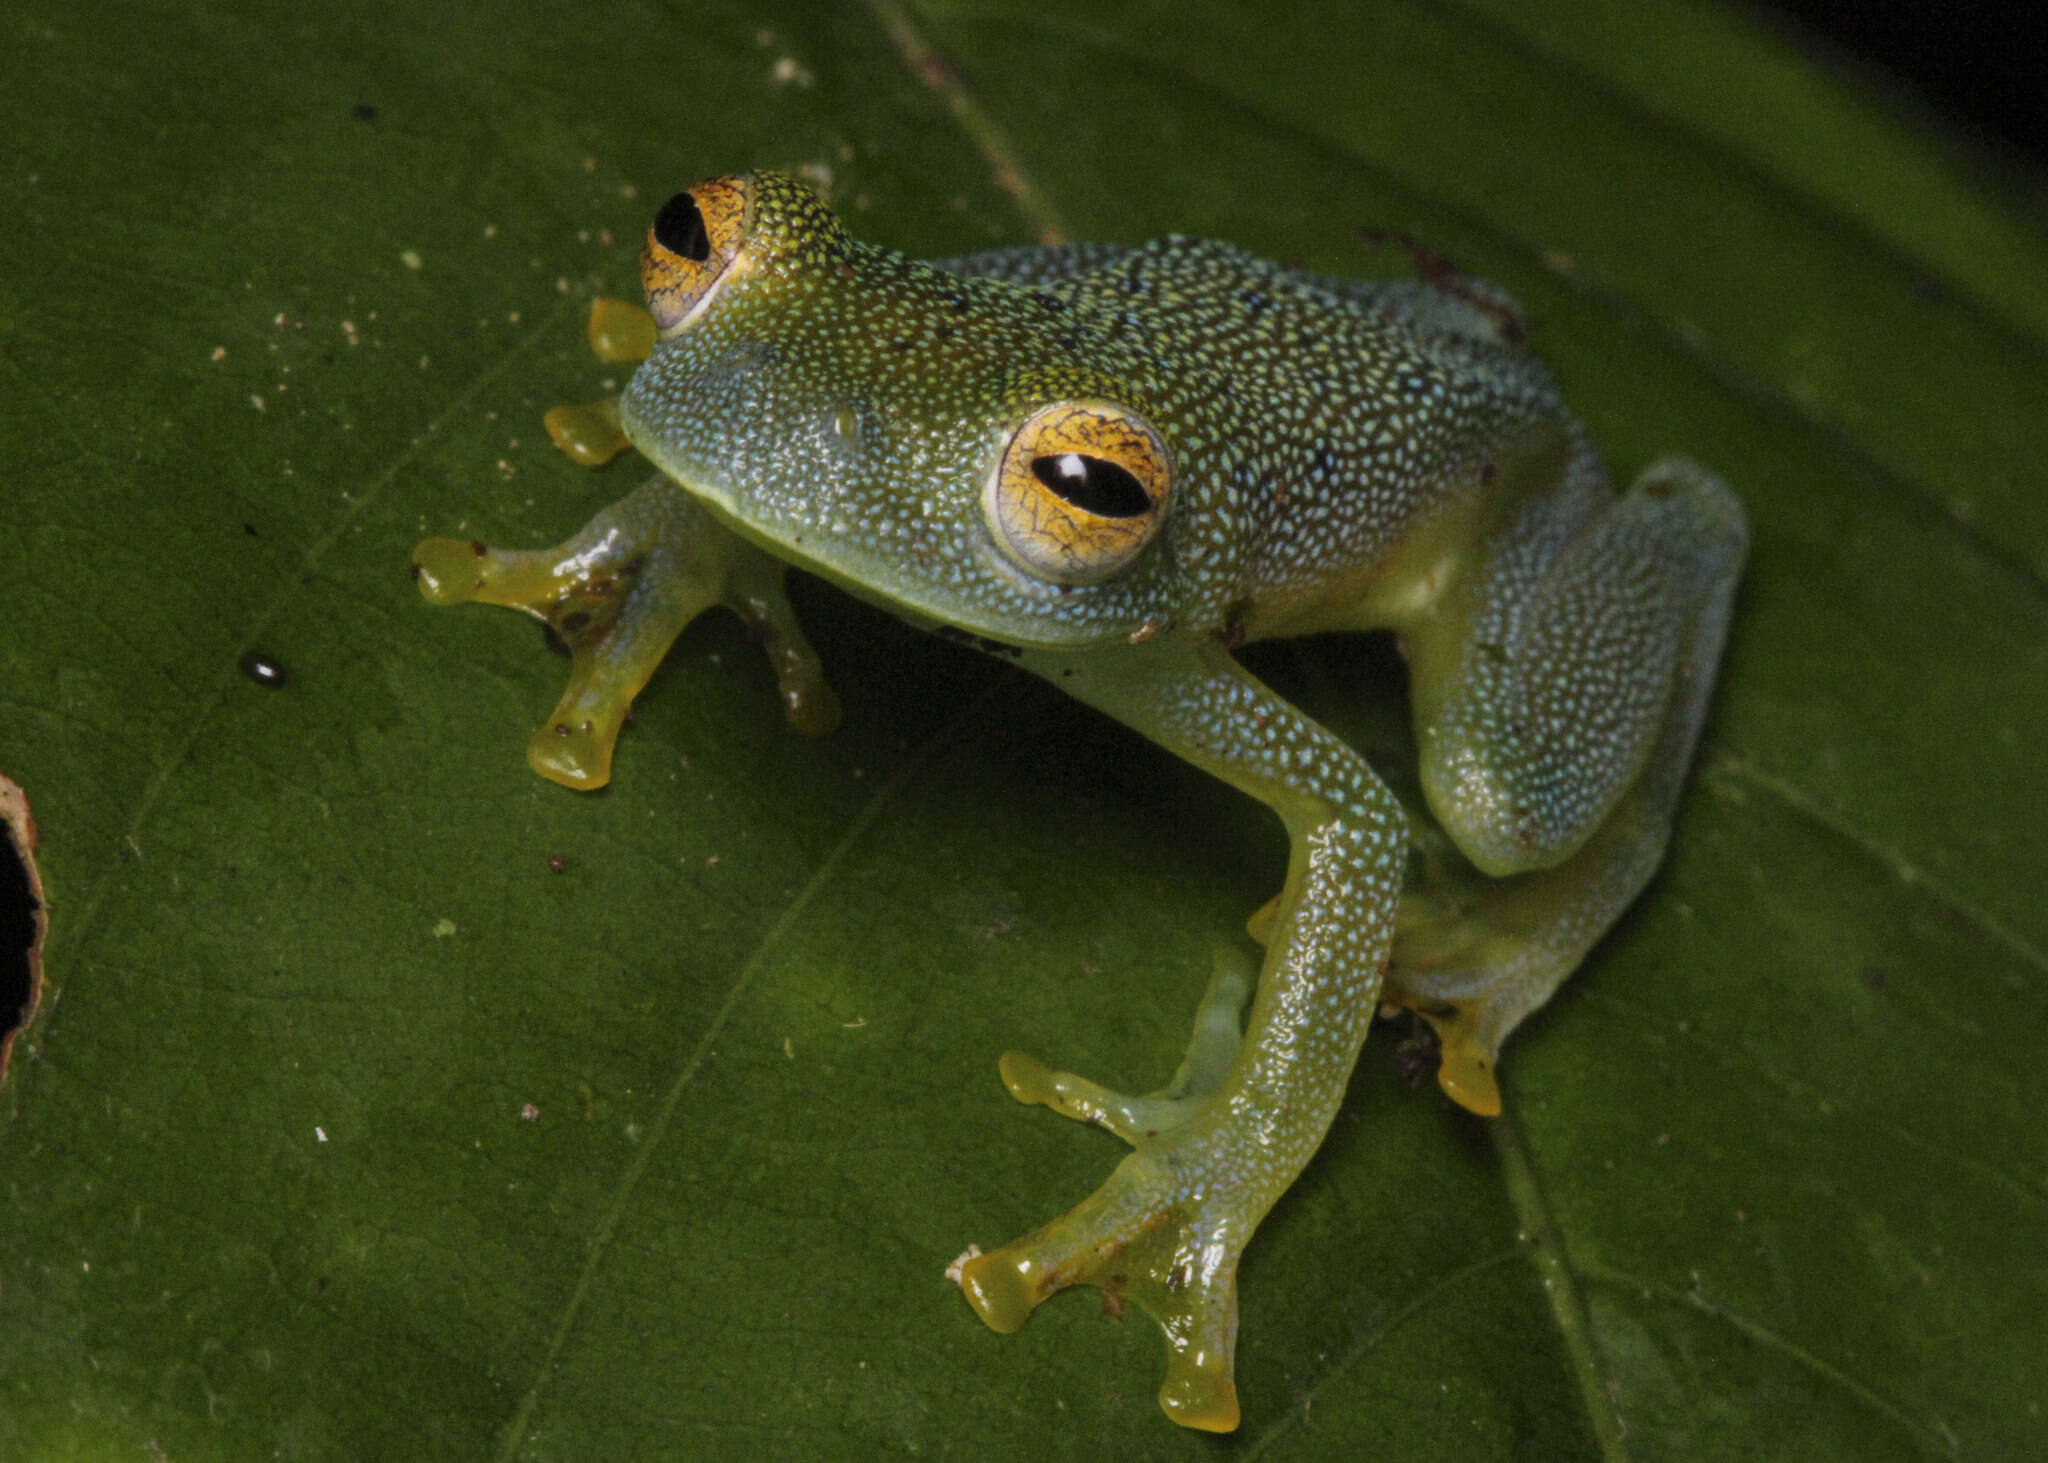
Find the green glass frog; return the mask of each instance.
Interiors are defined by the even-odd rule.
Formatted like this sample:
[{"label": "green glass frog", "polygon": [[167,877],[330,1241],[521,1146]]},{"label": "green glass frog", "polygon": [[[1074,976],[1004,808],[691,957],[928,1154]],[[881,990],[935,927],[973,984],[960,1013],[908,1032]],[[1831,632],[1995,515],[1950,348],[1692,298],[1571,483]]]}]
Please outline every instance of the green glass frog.
[{"label": "green glass frog", "polygon": [[[782,590],[787,567],[800,566],[920,626],[963,632],[1272,807],[1292,840],[1284,888],[1250,923],[1265,956],[1241,1030],[1249,964],[1219,959],[1182,1070],[1162,1092],[1130,1097],[1010,1053],[1001,1074],[1015,1097],[1115,1131],[1133,1148],[1095,1195],[1059,1220],[960,1266],[962,1292],[989,1326],[1007,1333],[1048,1295],[1081,1281],[1136,1301],[1161,1322],[1170,1356],[1159,1402],[1177,1423],[1221,1432],[1235,1428],[1236,1267],[1254,1229],[1320,1145],[1381,1003],[1417,1010],[1442,1038],[1441,1086],[1475,1113],[1500,1110],[1493,1068],[1502,1040],[1550,995],[1643,885],[1660,859],[1706,706],[1747,541],[1740,503],[1703,467],[1668,458],[1615,496],[1584,431],[1566,412],[1505,297],[1462,277],[1370,283],[1320,277],[1207,240],[1022,248],[925,263],[856,241],[801,183],[766,172],[711,180],[667,201],[647,234],[641,266],[651,326],[601,306],[592,339],[611,358],[645,358],[618,402],[550,414],[557,441],[586,462],[635,445],[660,473],[557,549],[514,553],[442,538],[418,545],[414,572],[431,601],[509,604],[547,620],[574,652],[569,690],[529,748],[535,770],[572,788],[601,786],[626,709],[680,630],[711,605],[728,605],[763,639],[794,726],[829,731],[838,709]],[[1407,661],[1425,812],[1407,812],[1364,758],[1242,668],[1232,647],[1270,637],[1388,628]]]}]

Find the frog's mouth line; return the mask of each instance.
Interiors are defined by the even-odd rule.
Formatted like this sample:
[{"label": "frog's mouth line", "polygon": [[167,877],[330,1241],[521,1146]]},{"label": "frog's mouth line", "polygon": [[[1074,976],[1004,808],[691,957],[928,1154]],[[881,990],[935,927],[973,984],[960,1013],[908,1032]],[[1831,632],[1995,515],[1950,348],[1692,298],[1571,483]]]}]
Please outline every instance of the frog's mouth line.
[{"label": "frog's mouth line", "polygon": [[[656,459],[655,467],[706,509],[721,525],[777,558],[831,584],[856,599],[886,611],[924,631],[945,632],[959,616],[955,608],[934,604],[916,592],[916,586],[898,583],[896,588],[885,592],[874,587],[875,575],[827,563],[800,538],[780,535],[740,511],[735,494],[669,462]],[[986,638],[983,628],[971,627],[956,632],[970,637]],[[885,567],[877,555],[856,554],[860,560],[872,559],[875,567]]]},{"label": "frog's mouth line", "polygon": [[[1122,640],[1129,632],[1114,625],[1064,639],[1025,632],[1020,615],[976,603],[966,597],[939,599],[900,573],[901,566],[870,550],[849,551],[850,564],[826,562],[800,537],[781,534],[740,511],[734,492],[666,460],[652,459],[659,470],[706,509],[720,524],[774,556],[920,629],[997,654],[1013,656],[1029,650],[1070,651],[1082,645]],[[989,538],[974,554],[971,569],[1008,588],[1029,608],[1034,603],[1055,605],[1102,586],[1060,586],[1030,579]]]}]

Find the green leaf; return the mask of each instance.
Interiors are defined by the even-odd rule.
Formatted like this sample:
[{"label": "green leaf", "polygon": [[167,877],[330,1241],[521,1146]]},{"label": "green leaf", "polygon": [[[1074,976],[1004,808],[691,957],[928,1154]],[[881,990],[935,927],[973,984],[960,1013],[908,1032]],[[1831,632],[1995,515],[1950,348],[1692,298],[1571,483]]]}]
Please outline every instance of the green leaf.
[{"label": "green leaf", "polygon": [[[1203,1457],[2010,1457],[2048,1434],[2048,1145],[2023,1081],[2048,1032],[2047,781],[2035,731],[2048,715],[2048,248],[2039,214],[1731,12],[1668,0],[1301,7],[1088,0],[749,7],[133,6],[29,0],[9,13],[0,292],[6,527],[0,530],[0,765],[34,805],[51,921],[44,1000],[0,1092],[0,1456],[35,1458]],[[1175,1432],[1156,1411],[1157,1335],[1068,1296],[1009,1339],[984,1332],[941,1275],[966,1242],[1007,1240],[1086,1194],[1118,1155],[1113,1140],[1010,1103],[993,1070],[1005,1047],[1141,1088],[1171,1072],[1210,954],[1278,884],[1285,848],[1261,811],[1034,683],[811,585],[799,597],[849,710],[829,742],[786,736],[766,669],[730,623],[694,627],[639,703],[609,791],[578,797],[532,778],[520,755],[563,670],[515,616],[429,609],[407,581],[407,550],[429,532],[552,543],[635,479],[572,468],[542,438],[539,410],[607,389],[580,342],[587,296],[631,291],[634,243],[654,202],[695,177],[751,165],[805,168],[863,236],[924,254],[1034,238],[1209,233],[1337,273],[1392,268],[1357,231],[1404,228],[1521,296],[1539,349],[1623,476],[1669,450],[1711,461],[1748,502],[1756,539],[1716,716],[1667,871],[1505,1059],[1508,1116],[1490,1126],[1400,1084],[1376,1035],[1326,1149],[1264,1228],[1243,1270],[1242,1431],[1224,1444]],[[1304,696],[1345,676],[1341,643],[1271,662]],[[277,689],[237,671],[251,650],[288,670]]]}]

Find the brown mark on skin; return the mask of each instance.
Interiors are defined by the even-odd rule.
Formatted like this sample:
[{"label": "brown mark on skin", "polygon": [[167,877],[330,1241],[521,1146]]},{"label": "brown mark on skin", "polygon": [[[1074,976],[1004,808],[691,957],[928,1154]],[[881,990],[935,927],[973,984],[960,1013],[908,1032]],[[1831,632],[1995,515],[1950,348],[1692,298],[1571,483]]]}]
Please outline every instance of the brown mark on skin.
[{"label": "brown mark on skin", "polygon": [[1391,243],[1407,252],[1418,275],[1423,281],[1463,301],[1492,319],[1499,329],[1503,343],[1518,348],[1526,345],[1527,329],[1521,315],[1503,299],[1480,287],[1472,277],[1451,263],[1443,254],[1407,233],[1396,229],[1375,228],[1358,230],[1360,241],[1373,247]]}]

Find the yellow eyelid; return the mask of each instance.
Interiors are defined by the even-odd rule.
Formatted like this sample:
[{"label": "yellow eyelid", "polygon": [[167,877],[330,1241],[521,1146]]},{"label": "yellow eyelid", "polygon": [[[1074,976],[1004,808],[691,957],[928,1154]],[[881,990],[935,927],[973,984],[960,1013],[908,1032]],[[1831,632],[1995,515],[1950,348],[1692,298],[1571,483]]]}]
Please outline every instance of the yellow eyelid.
[{"label": "yellow eyelid", "polygon": [[[725,176],[703,181],[668,201],[648,230],[641,256],[641,279],[649,310],[658,325],[661,339],[671,339],[700,315],[725,281],[745,271],[749,264],[744,250],[752,203],[752,181],[744,176]],[[707,248],[703,258],[692,258],[690,252],[673,247],[675,239],[662,237],[692,207],[696,215],[689,223],[701,228]]]},{"label": "yellow eyelid", "polygon": [[[1004,555],[1035,577],[1066,586],[1093,584],[1112,577],[1132,564],[1165,522],[1172,472],[1163,441],[1139,415],[1107,401],[1082,400],[1057,403],[1034,412],[1009,438],[984,491],[984,513]],[[1052,487],[1034,468],[1041,460],[1071,457],[1110,466],[1130,478],[1144,494],[1132,512],[1099,512]]]}]

